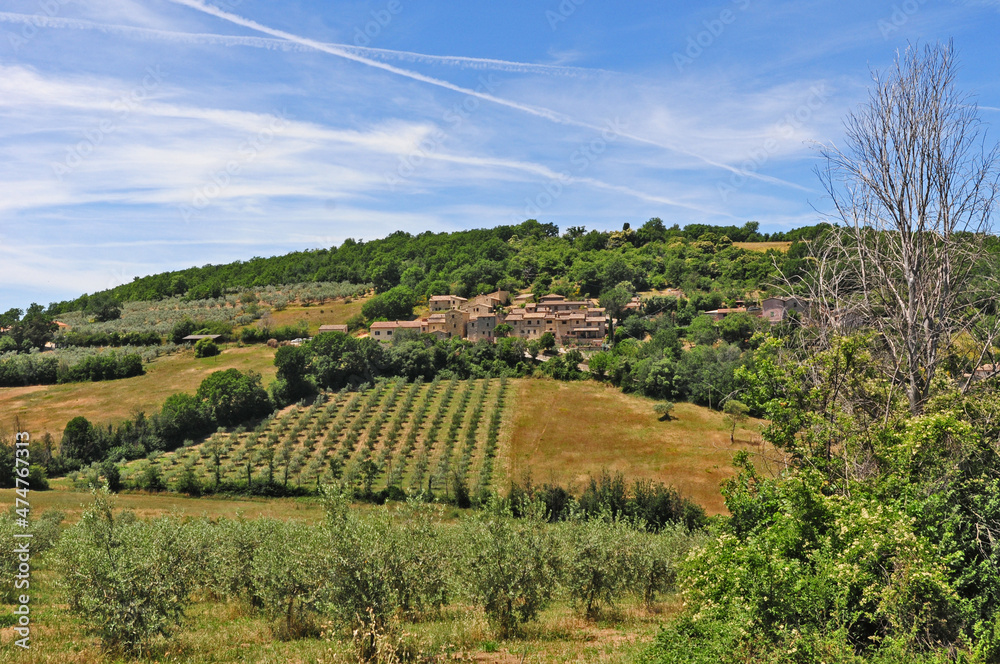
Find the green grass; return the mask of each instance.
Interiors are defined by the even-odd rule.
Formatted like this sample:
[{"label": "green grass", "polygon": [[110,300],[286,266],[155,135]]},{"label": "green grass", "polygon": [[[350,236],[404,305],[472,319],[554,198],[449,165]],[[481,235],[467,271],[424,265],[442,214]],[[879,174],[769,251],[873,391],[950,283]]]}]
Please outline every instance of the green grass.
[{"label": "green grass", "polygon": [[[31,648],[25,651],[13,645],[13,631],[9,628],[0,629],[0,664],[104,664],[110,662],[201,664],[228,662],[278,663],[287,664],[355,662],[348,633],[328,627],[323,637],[281,641],[275,638],[268,620],[239,603],[202,601],[189,607],[181,627],[169,642],[159,642],[147,656],[135,659],[112,656],[103,652],[97,639],[87,631],[83,619],[70,612],[56,586],[57,576],[43,557],[36,561],[32,581],[32,623]],[[464,605],[452,605],[422,623],[400,625],[402,639],[436,661],[473,661],[486,663],[589,662],[616,664],[633,661],[652,642],[660,624],[678,610],[678,600],[673,597],[648,609],[635,599],[624,600],[614,614],[596,621],[583,620],[564,602],[557,603],[542,613],[538,622],[527,624],[523,638],[504,640],[495,635],[480,612]],[[1,607],[7,613],[13,607]]]}]

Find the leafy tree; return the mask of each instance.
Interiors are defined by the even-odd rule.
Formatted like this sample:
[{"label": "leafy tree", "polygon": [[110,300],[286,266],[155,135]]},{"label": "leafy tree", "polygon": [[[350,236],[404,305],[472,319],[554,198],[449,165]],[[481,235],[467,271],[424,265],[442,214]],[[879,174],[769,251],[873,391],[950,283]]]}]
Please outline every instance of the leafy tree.
[{"label": "leafy tree", "polygon": [[167,487],[163,480],[161,470],[159,465],[155,463],[148,463],[143,470],[135,482],[136,488],[147,491],[154,492],[165,491]]},{"label": "leafy tree", "polygon": [[641,226],[636,232],[636,240],[638,244],[643,245],[649,244],[653,242],[661,242],[666,240],[667,236],[667,231],[665,226],[660,218],[652,218]]},{"label": "leafy tree", "polygon": [[105,461],[101,466],[101,472],[105,479],[107,486],[109,492],[116,493],[122,489],[121,475],[118,467],[116,463],[109,461]]},{"label": "leafy tree", "polygon": [[762,319],[745,312],[737,312],[726,315],[717,325],[719,334],[724,341],[731,344],[735,343],[744,349],[749,347],[750,340],[756,332],[760,330],[763,323]]},{"label": "leafy tree", "polygon": [[4,330],[5,333],[10,331],[13,326],[19,322],[24,312],[20,309],[16,308],[12,308],[0,315],[0,330]]},{"label": "leafy tree", "polygon": [[99,460],[102,452],[98,435],[87,418],[80,415],[70,420],[65,427],[60,445],[61,454],[65,457],[79,461],[86,464]]},{"label": "leafy tree", "polygon": [[57,555],[70,610],[82,617],[100,638],[106,650],[134,655],[147,652],[156,637],[170,634],[178,625],[189,602],[195,566],[198,562],[177,518],[165,518],[148,523],[115,512],[113,502],[106,489],[96,491],[94,501],[85,511],[78,525],[67,530],[59,543]]},{"label": "leafy tree", "polygon": [[110,292],[105,291],[89,296],[85,311],[86,313],[93,316],[97,322],[105,322],[120,319],[122,310],[121,302]]},{"label": "leafy tree", "polygon": [[694,319],[688,327],[687,332],[687,337],[696,344],[703,345],[713,345],[719,338],[719,333],[715,322],[710,316],[702,315]]},{"label": "leafy tree", "polygon": [[463,520],[462,528],[464,541],[468,542],[464,552],[463,567],[466,571],[462,580],[474,601],[485,610],[488,620],[504,639],[521,632],[524,623],[535,619],[551,598],[554,590],[558,558],[556,542],[543,526],[543,508],[535,507],[525,519],[514,520],[508,508],[495,504],[468,519]]},{"label": "leafy tree", "polygon": [[255,372],[242,373],[236,369],[213,372],[203,380],[197,391],[197,398],[202,402],[206,413],[213,422],[222,426],[231,426],[247,420],[266,415],[271,411],[271,406],[267,393],[261,386],[261,376]]},{"label": "leafy tree", "polygon": [[13,324],[10,334],[25,351],[25,345],[29,348],[44,348],[45,344],[52,341],[58,328],[51,316],[47,315],[41,305],[33,303],[19,321]]},{"label": "leafy tree", "polygon": [[587,618],[597,618],[603,605],[612,605],[627,589],[629,584],[630,544],[634,537],[634,531],[630,525],[619,519],[613,519],[606,513],[594,518],[572,522],[563,547],[563,565],[565,582],[571,598]]},{"label": "leafy tree", "polygon": [[612,363],[612,356],[606,352],[602,351],[592,354],[588,361],[588,366],[591,374],[600,379],[604,378]]},{"label": "leafy tree", "polygon": [[599,299],[600,306],[605,309],[607,313],[612,319],[612,325],[617,320],[621,319],[625,311],[625,306],[631,301],[632,293],[623,286],[618,285],[602,293]]},{"label": "leafy tree", "polygon": [[175,393],[166,399],[161,409],[159,420],[160,434],[171,448],[178,446],[186,439],[199,437],[209,429],[210,425],[201,401],[198,397],[183,393]]},{"label": "leafy tree", "polygon": [[731,425],[731,433],[730,438],[731,442],[735,442],[735,431],[738,426],[746,420],[749,410],[747,405],[735,399],[728,399],[723,406],[723,411]]},{"label": "leafy tree", "polygon": [[190,335],[194,334],[198,327],[196,323],[191,319],[187,317],[176,323],[171,330],[170,337],[174,344],[178,344],[183,343],[183,338]]},{"label": "leafy tree", "polygon": [[179,493],[183,493],[192,496],[200,496],[202,492],[202,486],[200,481],[194,471],[193,465],[186,465],[180,474],[174,486],[174,490]]},{"label": "leafy tree", "polygon": [[283,404],[291,403],[315,393],[315,386],[310,379],[310,366],[311,354],[308,348],[304,346],[284,346],[279,348],[275,354],[274,364],[277,368],[276,381],[272,389],[278,403]]},{"label": "leafy tree", "polygon": [[667,421],[672,419],[671,414],[674,407],[674,402],[658,402],[654,407],[654,412],[659,415],[661,421]]},{"label": "leafy tree", "polygon": [[552,350],[556,345],[556,340],[554,334],[550,332],[545,332],[538,338],[539,348],[544,352]]},{"label": "leafy tree", "polygon": [[368,300],[362,307],[362,314],[369,320],[385,319],[390,320],[406,319],[412,316],[412,311],[416,301],[413,291],[405,286],[397,286]]}]

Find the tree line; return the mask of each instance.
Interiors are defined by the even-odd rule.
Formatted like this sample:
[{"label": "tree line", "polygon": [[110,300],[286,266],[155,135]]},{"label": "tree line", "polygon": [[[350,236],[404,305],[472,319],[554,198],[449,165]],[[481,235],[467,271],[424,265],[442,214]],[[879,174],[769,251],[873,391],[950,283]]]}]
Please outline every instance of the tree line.
[{"label": "tree line", "polygon": [[[193,299],[219,296],[226,292],[292,283],[336,281],[373,285],[378,293],[403,285],[419,297],[451,293],[466,297],[499,289],[562,292],[579,286],[581,294],[595,296],[625,280],[640,289],[671,286],[689,289],[759,288],[773,272],[772,257],[762,252],[748,252],[731,246],[733,242],[771,240],[803,241],[816,236],[825,226],[808,227],[785,233],[759,233],[757,222],[725,227],[697,224],[668,227],[655,217],[635,230],[626,223],[623,230],[607,232],[573,227],[560,236],[557,226],[529,220],[521,224],[447,233],[394,233],[386,238],[365,242],[348,239],[338,247],[164,273],[139,278],[98,295],[117,301],[156,300],[180,294]],[[49,305],[48,313],[55,315],[91,306],[96,294]]]}]

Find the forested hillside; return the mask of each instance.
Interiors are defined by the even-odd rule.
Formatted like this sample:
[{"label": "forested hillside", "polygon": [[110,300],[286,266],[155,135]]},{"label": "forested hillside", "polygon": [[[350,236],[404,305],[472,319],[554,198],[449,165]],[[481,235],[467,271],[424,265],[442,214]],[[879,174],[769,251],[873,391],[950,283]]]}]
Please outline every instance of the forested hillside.
[{"label": "forested hillside", "polygon": [[[579,285],[580,294],[594,296],[626,280],[639,290],[677,286],[687,290],[756,289],[764,286],[774,267],[771,254],[736,248],[732,242],[793,241],[789,255],[779,257],[788,272],[796,272],[804,247],[796,241],[815,237],[822,225],[780,233],[760,233],[757,221],[738,226],[718,227],[698,224],[668,228],[655,217],[634,230],[627,222],[621,231],[605,232],[570,226],[560,237],[557,226],[529,220],[519,225],[443,233],[426,232],[414,235],[401,231],[369,243],[348,239],[338,247],[201,267],[143,277],[109,291],[119,301],[153,300],[179,295],[192,299],[216,297],[227,291],[253,287],[308,282],[373,283],[379,293],[402,284],[419,296],[451,293],[466,297],[500,288],[511,290],[530,287],[534,290],[571,293]],[[84,297],[50,305],[50,315],[86,309],[90,298]]]}]

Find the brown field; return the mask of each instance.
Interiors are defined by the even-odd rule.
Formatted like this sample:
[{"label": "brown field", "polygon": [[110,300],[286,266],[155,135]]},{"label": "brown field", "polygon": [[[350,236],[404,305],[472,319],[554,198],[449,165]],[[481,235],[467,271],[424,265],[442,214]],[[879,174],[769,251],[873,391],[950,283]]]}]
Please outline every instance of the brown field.
[{"label": "brown field", "polygon": [[253,370],[262,374],[264,385],[269,384],[276,372],[273,364],[274,350],[262,345],[240,348],[233,346],[224,347],[222,354],[213,358],[195,359],[193,351],[187,350],[159,358],[147,365],[145,376],[104,382],[9,388],[0,388],[0,411],[3,415],[3,427],[11,426],[14,416],[18,417],[22,428],[38,438],[48,431],[58,440],[67,422],[78,415],[83,415],[95,423],[110,423],[125,419],[138,409],[148,414],[157,411],[168,396],[176,392],[194,392],[205,377],[214,371],[235,368],[242,371]]},{"label": "brown field", "polygon": [[756,251],[763,252],[772,249],[780,251],[787,251],[790,247],[792,243],[790,242],[734,242],[732,245],[749,251]]},{"label": "brown field", "polygon": [[[706,408],[686,403],[677,403],[671,421],[659,421],[650,399],[624,394],[613,387],[591,382],[564,383],[547,380],[518,380],[517,397],[510,410],[511,428],[507,463],[508,477],[519,480],[529,469],[533,483],[557,482],[581,488],[591,475],[598,476],[603,469],[622,472],[627,480],[642,478],[665,482],[704,507],[711,514],[725,513],[725,506],[719,490],[720,481],[735,474],[730,461],[735,452],[744,449],[756,449],[760,436],[756,433],[757,421],[748,421],[745,428],[737,429],[737,443],[731,445],[723,416]],[[498,471],[506,465],[498,463]]]},{"label": "brown field", "polygon": [[301,321],[306,321],[311,335],[317,334],[320,326],[330,324],[345,324],[349,318],[360,313],[363,305],[367,298],[356,298],[347,303],[342,299],[306,306],[295,304],[289,306],[281,311],[271,311],[272,326],[282,326],[295,324]]}]

